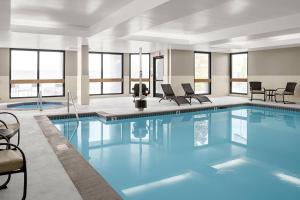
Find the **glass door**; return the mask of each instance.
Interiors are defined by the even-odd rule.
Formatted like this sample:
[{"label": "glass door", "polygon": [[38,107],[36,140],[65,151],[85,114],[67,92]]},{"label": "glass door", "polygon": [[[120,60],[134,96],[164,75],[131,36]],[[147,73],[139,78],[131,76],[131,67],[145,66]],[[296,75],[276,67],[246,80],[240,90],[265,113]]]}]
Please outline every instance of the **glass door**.
[{"label": "glass door", "polygon": [[162,89],[161,86],[162,82],[163,84],[164,72],[164,57],[162,56],[158,56],[160,57],[154,57],[153,78],[153,84],[154,94],[153,92],[154,97],[162,97],[163,95]]}]

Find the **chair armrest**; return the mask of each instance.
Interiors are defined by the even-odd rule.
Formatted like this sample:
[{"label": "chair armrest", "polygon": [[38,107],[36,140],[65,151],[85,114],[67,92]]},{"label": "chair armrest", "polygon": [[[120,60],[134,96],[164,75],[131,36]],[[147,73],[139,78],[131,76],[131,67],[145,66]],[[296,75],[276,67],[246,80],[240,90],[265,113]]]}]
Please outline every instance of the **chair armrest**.
[{"label": "chair armrest", "polygon": [[18,124],[20,124],[18,118],[16,117],[17,116],[9,112],[0,112],[0,116],[2,114],[6,114],[10,115],[16,120]]},{"label": "chair armrest", "polygon": [[4,128],[8,129],[7,125],[4,121],[0,120],[0,124],[1,123],[6,127]]}]

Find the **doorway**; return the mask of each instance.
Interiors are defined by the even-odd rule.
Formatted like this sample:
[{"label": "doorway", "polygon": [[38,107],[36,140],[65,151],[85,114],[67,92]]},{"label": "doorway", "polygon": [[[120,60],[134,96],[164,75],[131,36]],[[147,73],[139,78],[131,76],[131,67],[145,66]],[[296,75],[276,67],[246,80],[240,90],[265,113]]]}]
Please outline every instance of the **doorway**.
[{"label": "doorway", "polygon": [[164,72],[164,57],[162,56],[157,56],[159,57],[154,57],[153,60],[154,65],[153,70],[153,96],[156,97],[163,97],[163,92],[161,86],[162,82],[163,84]]}]

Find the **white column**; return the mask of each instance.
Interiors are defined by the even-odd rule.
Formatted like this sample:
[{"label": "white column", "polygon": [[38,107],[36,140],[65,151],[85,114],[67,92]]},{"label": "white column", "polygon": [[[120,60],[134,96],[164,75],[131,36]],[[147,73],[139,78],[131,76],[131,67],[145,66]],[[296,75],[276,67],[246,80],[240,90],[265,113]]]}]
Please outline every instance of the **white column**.
[{"label": "white column", "polygon": [[77,72],[78,70],[77,77],[77,90],[78,104],[84,105],[88,105],[89,103],[89,49],[88,45],[81,45],[78,50],[77,57],[78,60],[77,65]]}]

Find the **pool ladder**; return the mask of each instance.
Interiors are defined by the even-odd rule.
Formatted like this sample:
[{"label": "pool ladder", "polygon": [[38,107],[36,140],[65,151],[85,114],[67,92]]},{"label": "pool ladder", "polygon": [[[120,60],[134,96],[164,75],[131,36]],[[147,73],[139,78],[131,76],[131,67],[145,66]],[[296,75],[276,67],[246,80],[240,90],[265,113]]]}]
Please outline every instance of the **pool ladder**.
[{"label": "pool ladder", "polygon": [[41,89],[38,93],[38,97],[37,106],[39,107],[40,111],[43,111],[43,107],[42,103],[43,105],[42,100],[42,93]]},{"label": "pool ladder", "polygon": [[74,109],[75,115],[78,121],[79,121],[79,118],[77,106],[75,105],[73,97],[70,91],[67,91],[67,103],[68,113],[70,113],[70,102],[71,100],[71,105],[72,103]]}]

